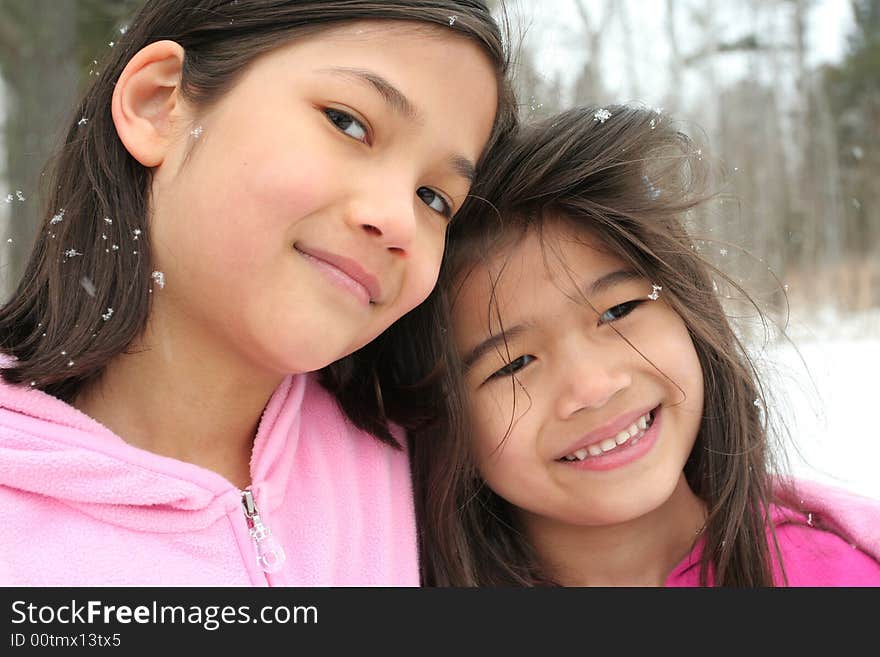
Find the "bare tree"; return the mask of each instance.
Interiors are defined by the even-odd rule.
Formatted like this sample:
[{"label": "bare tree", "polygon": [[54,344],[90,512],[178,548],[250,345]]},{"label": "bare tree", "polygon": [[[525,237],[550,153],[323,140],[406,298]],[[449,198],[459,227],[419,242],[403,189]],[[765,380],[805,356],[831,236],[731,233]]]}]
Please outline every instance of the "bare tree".
[{"label": "bare tree", "polygon": [[581,20],[585,43],[587,56],[584,68],[576,82],[573,96],[575,103],[601,103],[605,95],[601,70],[603,41],[607,33],[618,4],[617,0],[605,0],[603,12],[597,22],[588,8],[588,0],[575,0],[575,5]]}]

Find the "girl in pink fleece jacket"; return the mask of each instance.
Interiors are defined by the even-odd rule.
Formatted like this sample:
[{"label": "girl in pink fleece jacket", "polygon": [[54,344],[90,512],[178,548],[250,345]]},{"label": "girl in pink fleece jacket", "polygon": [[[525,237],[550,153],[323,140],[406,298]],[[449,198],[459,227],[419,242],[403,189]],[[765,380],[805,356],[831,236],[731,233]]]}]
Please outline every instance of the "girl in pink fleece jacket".
[{"label": "girl in pink fleece jacket", "polygon": [[465,0],[352,2],[330,1],[148,1],[115,45],[76,110],[50,179],[46,215],[25,273],[12,299],[0,311],[0,349],[4,355],[0,392],[0,580],[5,585],[415,585],[419,581],[408,458],[390,421],[407,419],[384,408],[376,377],[359,375],[345,357],[359,350],[427,296],[437,278],[447,224],[464,200],[484,150],[512,122],[513,108],[505,78],[506,57],[497,25],[482,3]]},{"label": "girl in pink fleece jacket", "polygon": [[[706,197],[699,186],[706,173],[703,157],[664,115],[633,107],[575,109],[524,130],[486,166],[489,173],[473,195],[489,203],[472,205],[451,228],[440,284],[428,302],[402,321],[426,342],[408,347],[425,355],[423,369],[411,374],[421,396],[431,400],[433,384],[463,403],[411,434],[424,582],[431,585],[880,586],[880,502],[774,476],[782,470],[771,463],[763,393],[753,366],[724,312],[722,298],[740,289],[705,261],[683,225],[684,213]],[[450,315],[449,328],[430,319]]]}]

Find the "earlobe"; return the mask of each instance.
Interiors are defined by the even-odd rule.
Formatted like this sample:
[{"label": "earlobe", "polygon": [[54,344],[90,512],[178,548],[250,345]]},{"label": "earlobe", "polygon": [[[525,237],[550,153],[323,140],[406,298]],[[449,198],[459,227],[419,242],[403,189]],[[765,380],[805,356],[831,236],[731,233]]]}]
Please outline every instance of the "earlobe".
[{"label": "earlobe", "polygon": [[166,40],[152,43],[140,50],[128,63],[117,81],[113,94],[111,108],[113,120],[120,139],[125,147],[136,160],[146,167],[155,167],[161,165],[174,138],[173,129],[175,120],[183,109],[179,88],[184,58],[184,49],[175,42]]}]

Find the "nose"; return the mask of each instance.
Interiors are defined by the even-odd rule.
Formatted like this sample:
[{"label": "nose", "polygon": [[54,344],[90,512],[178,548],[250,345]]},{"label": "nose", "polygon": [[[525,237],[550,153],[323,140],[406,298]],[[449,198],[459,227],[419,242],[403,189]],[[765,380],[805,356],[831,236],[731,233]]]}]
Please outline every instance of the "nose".
[{"label": "nose", "polygon": [[348,224],[357,230],[361,230],[393,253],[404,256],[408,254],[416,234],[416,212],[414,204],[416,196],[413,186],[393,182],[386,179],[383,185],[374,185],[352,201],[349,207],[347,220]]},{"label": "nose", "polygon": [[568,365],[561,374],[561,385],[557,395],[557,413],[561,419],[566,419],[582,410],[602,408],[619,393],[631,386],[631,375],[626,365],[626,359],[615,355],[615,349],[607,345],[599,345],[586,346],[581,341],[578,347],[567,360]]}]

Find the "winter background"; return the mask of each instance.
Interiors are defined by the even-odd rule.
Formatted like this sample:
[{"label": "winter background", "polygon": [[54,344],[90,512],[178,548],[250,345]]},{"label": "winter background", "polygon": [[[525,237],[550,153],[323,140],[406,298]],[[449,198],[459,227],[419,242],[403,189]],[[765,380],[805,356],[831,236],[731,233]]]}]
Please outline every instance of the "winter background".
[{"label": "winter background", "polygon": [[[511,41],[518,49],[516,76],[525,120],[572,105],[632,102],[660,109],[701,142],[727,177],[719,204],[700,218],[706,252],[758,297],[785,326],[790,341],[747,325],[745,334],[774,400],[771,410],[787,424],[793,441],[785,447],[794,472],[880,499],[880,432],[870,427],[880,356],[880,18],[880,0],[508,0],[503,3],[513,29]],[[124,37],[135,0],[0,0],[0,291],[5,300],[19,277],[38,221],[38,175],[80,88],[101,72],[102,57]],[[490,2],[501,16],[501,2]]]}]

